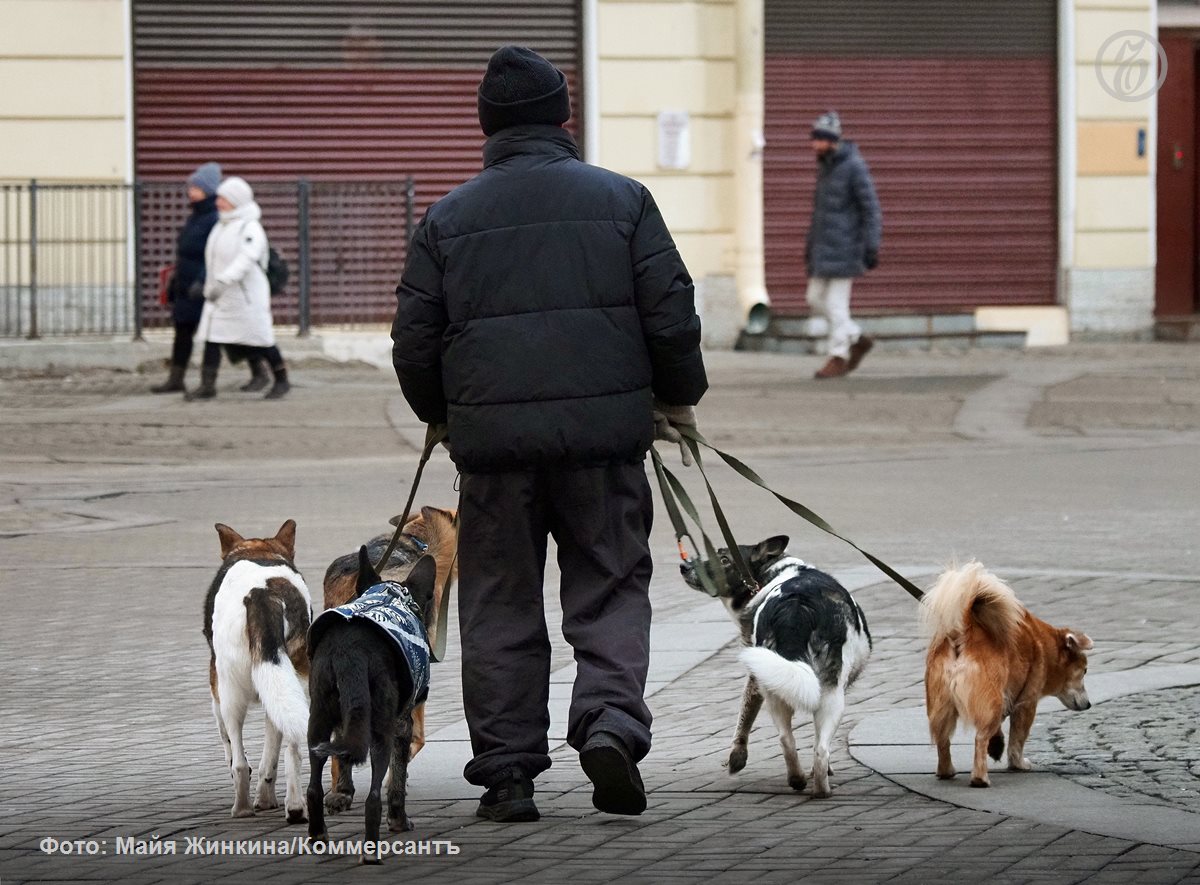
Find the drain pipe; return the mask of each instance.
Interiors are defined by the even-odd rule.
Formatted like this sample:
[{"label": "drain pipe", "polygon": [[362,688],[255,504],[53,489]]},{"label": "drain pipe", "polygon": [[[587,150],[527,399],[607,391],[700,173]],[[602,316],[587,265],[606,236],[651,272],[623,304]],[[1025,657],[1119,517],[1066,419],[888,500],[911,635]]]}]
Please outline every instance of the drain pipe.
[{"label": "drain pipe", "polygon": [[736,0],[736,89],[734,153],[735,157],[734,180],[736,198],[736,221],[735,238],[736,260],[735,277],[740,321],[746,334],[756,335],[766,332],[770,319],[770,303],[765,284],[763,214],[764,38],[764,0]]}]

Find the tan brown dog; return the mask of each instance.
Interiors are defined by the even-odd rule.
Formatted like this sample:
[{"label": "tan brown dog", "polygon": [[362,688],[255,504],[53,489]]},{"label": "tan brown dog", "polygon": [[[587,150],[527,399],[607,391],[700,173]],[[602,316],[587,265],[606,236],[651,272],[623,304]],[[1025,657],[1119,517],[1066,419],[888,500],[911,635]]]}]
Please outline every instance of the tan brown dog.
[{"label": "tan brown dog", "polygon": [[[447,575],[452,582],[457,576],[458,523],[456,511],[426,506],[405,524],[400,538],[386,565],[378,569],[379,577],[386,581],[402,583],[422,555],[431,555],[436,563],[432,623],[426,625],[431,648],[437,640],[437,616],[447,584]],[[359,571],[358,552],[337,558],[328,568],[324,580],[324,606],[326,610],[346,604],[356,596]],[[350,771],[332,758],[331,769],[333,788],[326,797],[326,807],[333,813],[350,808],[354,789]],[[424,703],[413,709],[413,730],[409,757],[415,757],[424,745]],[[367,546],[369,560],[374,564],[382,556],[392,538],[391,532],[374,537]],[[401,517],[397,515],[390,522],[395,526]]]},{"label": "tan brown dog", "polygon": [[1087,668],[1087,654],[1094,642],[1082,632],[1052,626],[1029,613],[1008,586],[976,562],[945,571],[923,599],[922,619],[931,633],[925,676],[927,711],[931,735],[938,752],[937,777],[947,780],[956,774],[950,755],[950,743],[959,717],[976,730],[971,787],[989,787],[987,755],[999,761],[1004,748],[1003,718],[1010,717],[1008,769],[1023,772],[1032,767],[1022,753],[1042,697],[1055,696],[1072,711],[1090,708],[1083,678]]}]

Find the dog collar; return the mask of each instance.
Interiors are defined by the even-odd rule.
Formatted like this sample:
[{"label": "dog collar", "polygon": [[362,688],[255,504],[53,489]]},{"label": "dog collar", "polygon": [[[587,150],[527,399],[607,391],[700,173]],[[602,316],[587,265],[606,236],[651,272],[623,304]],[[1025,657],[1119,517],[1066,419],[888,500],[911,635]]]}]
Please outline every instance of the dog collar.
[{"label": "dog collar", "polygon": [[[751,600],[761,591],[762,585],[756,582],[748,581],[742,576],[740,586],[748,591],[748,599]],[[677,540],[677,545],[680,558],[684,563],[690,564],[690,559],[686,549],[681,538]],[[716,598],[732,598],[735,594],[732,588],[731,588],[722,593],[719,587],[716,587],[714,581],[714,588],[715,592],[711,594]],[[709,592],[702,585],[703,592]],[[696,566],[692,566],[694,570]]]}]

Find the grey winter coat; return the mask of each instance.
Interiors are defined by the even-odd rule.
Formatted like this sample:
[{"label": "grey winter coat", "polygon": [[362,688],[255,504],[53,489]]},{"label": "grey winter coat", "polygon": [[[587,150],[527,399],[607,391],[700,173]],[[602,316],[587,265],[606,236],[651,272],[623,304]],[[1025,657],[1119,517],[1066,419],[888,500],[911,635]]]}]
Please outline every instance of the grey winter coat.
[{"label": "grey winter coat", "polygon": [[812,222],[807,236],[806,261],[809,276],[837,278],[856,277],[865,274],[867,256],[876,257],[880,247],[882,231],[882,213],[869,170],[854,142],[842,141],[835,150],[820,158],[818,177],[813,199]]}]

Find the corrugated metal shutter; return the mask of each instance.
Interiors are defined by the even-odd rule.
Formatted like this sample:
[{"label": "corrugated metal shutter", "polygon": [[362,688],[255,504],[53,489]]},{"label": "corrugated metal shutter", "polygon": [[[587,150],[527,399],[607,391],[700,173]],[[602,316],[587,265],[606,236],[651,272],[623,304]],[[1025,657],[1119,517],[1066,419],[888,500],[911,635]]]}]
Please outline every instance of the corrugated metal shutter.
[{"label": "corrugated metal shutter", "polygon": [[848,138],[858,143],[873,173],[884,211],[884,243],[880,267],[855,284],[854,308],[945,310],[991,304],[1043,304],[1055,301],[1057,269],[1057,97],[1055,4],[1049,0],[1014,0],[1004,3],[933,0],[866,0],[849,5],[832,0],[766,0],[766,25],[764,205],[767,285],[776,313],[805,313],[804,239],[809,223],[816,170],[808,139],[812,120],[824,110],[838,109]]},{"label": "corrugated metal shutter", "polygon": [[[209,159],[219,159],[227,174],[241,175],[254,183],[283,180],[402,182],[407,175],[415,178],[418,217],[429,204],[480,170],[483,138],[477,122],[476,89],[491,52],[504,43],[521,43],[544,54],[567,74],[574,107],[571,128],[582,120],[579,67],[581,17],[579,0],[528,0],[484,3],[449,0],[434,2],[219,0],[133,0],[136,175],[142,180],[179,182],[192,168]],[[313,301],[334,297],[319,282],[321,256],[314,251]],[[276,299],[277,321],[286,322],[294,301]],[[403,215],[388,232],[371,234],[403,239]],[[147,249],[153,250],[158,229],[146,229]],[[162,313],[147,301],[149,320]],[[281,206],[277,228],[289,226]],[[359,317],[363,309],[347,304],[347,310]]]}]

